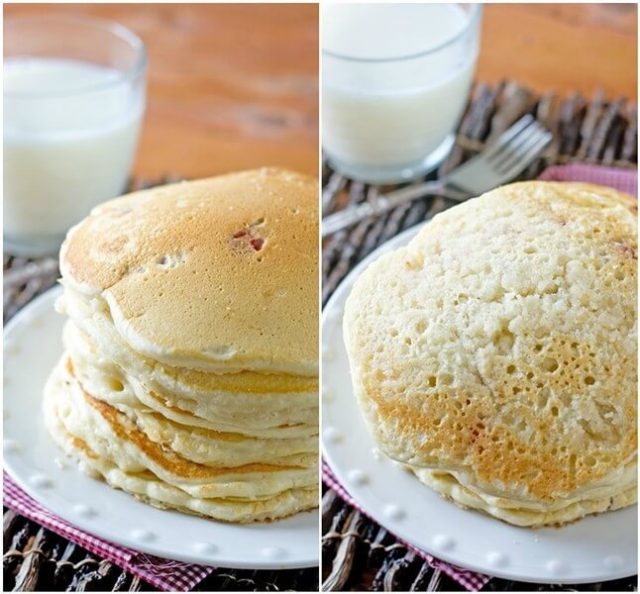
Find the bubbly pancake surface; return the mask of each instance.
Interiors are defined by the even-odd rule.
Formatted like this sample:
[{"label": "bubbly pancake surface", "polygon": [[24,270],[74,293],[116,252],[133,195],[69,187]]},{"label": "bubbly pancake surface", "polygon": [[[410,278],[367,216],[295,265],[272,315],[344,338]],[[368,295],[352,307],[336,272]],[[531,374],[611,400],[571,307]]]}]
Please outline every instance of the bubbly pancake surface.
[{"label": "bubbly pancake surface", "polygon": [[529,182],[508,185],[436,216],[408,246],[378,259],[358,280],[347,302],[344,324],[355,392],[372,433],[388,456],[413,468],[422,481],[463,506],[478,508],[515,524],[532,525],[569,522],[590,513],[626,506],[636,501],[636,281],[637,277],[636,204],[632,198],[609,189],[581,184]]},{"label": "bubbly pancake surface", "polygon": [[274,520],[318,505],[317,252],[317,184],[312,179],[287,171],[267,169],[163,187],[126,196],[99,206],[69,234],[61,252],[63,295],[57,308],[68,317],[63,338],[65,353],[47,383],[44,408],[47,426],[57,442],[89,472],[151,504],[232,522]]}]

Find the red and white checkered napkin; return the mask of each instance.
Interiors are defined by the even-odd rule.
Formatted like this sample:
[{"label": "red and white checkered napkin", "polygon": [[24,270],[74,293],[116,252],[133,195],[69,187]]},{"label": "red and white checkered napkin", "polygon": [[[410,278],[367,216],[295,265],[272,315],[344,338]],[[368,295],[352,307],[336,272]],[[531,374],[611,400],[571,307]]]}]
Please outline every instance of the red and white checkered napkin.
[{"label": "red and white checkered napkin", "polygon": [[96,555],[109,561],[163,591],[175,591],[184,592],[192,590],[194,586],[214,571],[213,567],[185,563],[163,559],[131,550],[100,539],[77,528],[48,511],[29,496],[4,472],[3,477],[3,502],[6,507],[86,549]]},{"label": "red and white checkered napkin", "polygon": [[[637,197],[637,170],[628,170],[581,164],[572,164],[563,166],[554,166],[547,169],[542,173],[539,179],[547,181],[570,181],[591,183],[611,187]],[[427,561],[431,566],[442,571],[469,591],[479,591],[492,577],[466,570],[440,560],[398,539],[401,542]],[[327,463],[323,461],[323,481],[338,494],[341,498],[364,514],[370,517],[349,494],[336,478]]]},{"label": "red and white checkered napkin", "polygon": [[611,187],[631,195],[637,198],[637,170],[624,169],[583,164],[576,164],[549,167],[542,173],[539,179],[546,181],[571,181],[591,183]]}]

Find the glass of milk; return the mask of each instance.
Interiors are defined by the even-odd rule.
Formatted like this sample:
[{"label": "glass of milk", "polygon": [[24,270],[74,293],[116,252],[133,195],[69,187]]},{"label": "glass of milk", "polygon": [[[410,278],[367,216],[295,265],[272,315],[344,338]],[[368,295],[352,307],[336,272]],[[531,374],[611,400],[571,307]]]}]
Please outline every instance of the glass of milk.
[{"label": "glass of milk", "polygon": [[373,183],[408,181],[426,173],[442,161],[452,146],[455,127],[463,112],[471,85],[479,44],[481,7],[477,4],[417,4],[409,3],[387,4],[328,4],[322,5],[322,134],[324,155],[336,169],[353,179]]},{"label": "glass of milk", "polygon": [[130,31],[116,23],[82,18],[49,16],[8,18],[4,20],[3,121],[3,181],[4,249],[10,253],[27,256],[37,256],[56,252],[68,229],[88,214],[94,205],[119,195],[125,190],[135,153],[145,104],[146,53],[142,41]]}]

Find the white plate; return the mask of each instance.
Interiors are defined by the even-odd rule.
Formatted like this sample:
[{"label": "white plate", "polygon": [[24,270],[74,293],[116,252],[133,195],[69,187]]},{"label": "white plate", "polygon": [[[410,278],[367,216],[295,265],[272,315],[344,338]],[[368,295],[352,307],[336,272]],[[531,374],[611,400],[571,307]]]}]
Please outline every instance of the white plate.
[{"label": "white plate", "polygon": [[227,524],[169,511],[158,510],[81,473],[75,464],[65,461],[44,427],[41,411],[42,390],[47,377],[62,352],[61,335],[64,318],[54,312],[53,305],[60,291],[53,289],[32,302],[16,315],[6,327],[4,334],[4,464],[11,475],[33,498],[56,514],[87,532],[130,548],[169,559],[233,568],[260,569],[276,569],[310,567],[318,565],[319,551],[319,519],[317,511],[303,513],[272,523],[242,525]]},{"label": "white plate", "polygon": [[365,426],[352,391],[348,361],[343,341],[342,320],[345,301],[356,279],[367,265],[383,253],[408,243],[419,229],[414,227],[392,239],[364,260],[340,285],[325,309],[323,317],[322,419],[323,453],[337,477],[367,514],[400,538],[439,558],[469,569],[509,579],[543,583],[583,583],[604,581],[632,575],[637,572],[637,507],[590,517],[565,527],[533,530],[514,527],[476,512],[462,510],[424,486],[413,476],[379,454]]}]

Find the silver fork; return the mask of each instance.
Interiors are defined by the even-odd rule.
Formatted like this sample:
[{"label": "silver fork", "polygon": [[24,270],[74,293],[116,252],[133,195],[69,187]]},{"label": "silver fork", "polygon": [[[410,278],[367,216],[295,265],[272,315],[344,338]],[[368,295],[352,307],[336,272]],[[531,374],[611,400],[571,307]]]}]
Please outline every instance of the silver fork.
[{"label": "silver fork", "polygon": [[552,135],[529,114],[521,118],[492,142],[479,154],[438,180],[411,185],[382,195],[375,195],[368,201],[327,216],[322,220],[322,236],[324,237],[355,224],[370,216],[380,215],[406,202],[428,195],[437,195],[458,201],[464,201],[512,180],[537,158],[552,139]]}]

